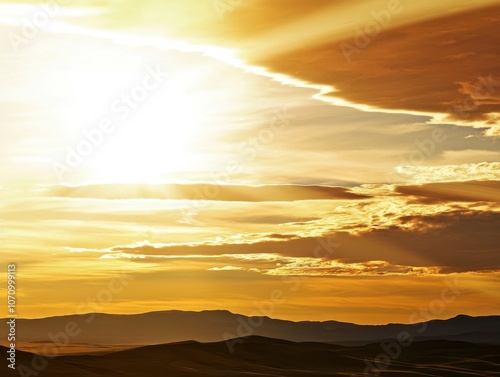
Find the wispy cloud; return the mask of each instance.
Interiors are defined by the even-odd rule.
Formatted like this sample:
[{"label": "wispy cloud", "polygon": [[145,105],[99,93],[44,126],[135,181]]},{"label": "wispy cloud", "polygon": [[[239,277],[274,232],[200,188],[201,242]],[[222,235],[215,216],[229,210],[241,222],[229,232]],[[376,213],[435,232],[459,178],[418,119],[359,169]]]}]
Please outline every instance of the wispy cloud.
[{"label": "wispy cloud", "polygon": [[292,185],[241,186],[207,183],[205,184],[192,184],[188,185],[170,184],[161,185],[157,184],[126,184],[90,185],[73,187],[63,186],[57,186],[48,190],[48,195],[58,197],[81,198],[114,199],[151,199],[231,201],[250,202],[265,202],[296,201],[303,200],[366,199],[370,196],[352,193],[348,188],[340,187]]}]

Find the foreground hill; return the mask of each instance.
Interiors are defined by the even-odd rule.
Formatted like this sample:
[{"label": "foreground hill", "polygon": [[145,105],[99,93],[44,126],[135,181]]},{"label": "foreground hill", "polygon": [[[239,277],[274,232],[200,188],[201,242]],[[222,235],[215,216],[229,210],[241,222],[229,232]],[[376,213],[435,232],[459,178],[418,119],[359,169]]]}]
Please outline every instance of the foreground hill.
[{"label": "foreground hill", "polygon": [[[330,376],[334,375],[353,376],[401,376],[409,377],[416,376],[500,376],[500,346],[446,341],[425,341],[411,344],[401,349],[400,355],[387,353],[379,344],[351,347],[317,343],[298,343],[255,336],[236,340],[240,343],[233,353],[229,353],[225,342],[208,343],[188,342],[150,346],[97,356],[63,356],[47,360],[45,367],[40,368],[44,363],[38,359],[34,364],[33,354],[18,352],[17,360],[18,371],[10,371],[2,362],[2,376],[30,375],[30,368],[35,372],[34,366],[39,366],[36,376],[43,377],[108,377],[187,376],[268,376]],[[377,368],[375,364],[377,356],[379,362],[386,363]],[[0,352],[5,353],[6,349],[0,347]]]},{"label": "foreground hill", "polygon": [[[300,342],[309,341],[349,345],[360,345],[387,339],[394,339],[402,332],[408,332],[414,339],[421,340],[440,339],[495,344],[500,344],[500,316],[477,317],[459,316],[446,320],[437,320],[411,325],[398,324],[378,325],[359,325],[334,321],[316,322],[305,321],[297,322],[260,317],[248,317],[225,311],[205,311],[199,312],[166,311],[132,315],[91,314],[64,316],[30,320],[22,319],[17,320],[18,342],[48,341],[62,343],[102,344],[119,345],[145,345],[169,343],[190,340],[205,342],[214,342],[227,339],[254,335]],[[6,339],[7,325],[5,320],[0,320],[0,339]],[[68,325],[77,330],[66,331]]]}]

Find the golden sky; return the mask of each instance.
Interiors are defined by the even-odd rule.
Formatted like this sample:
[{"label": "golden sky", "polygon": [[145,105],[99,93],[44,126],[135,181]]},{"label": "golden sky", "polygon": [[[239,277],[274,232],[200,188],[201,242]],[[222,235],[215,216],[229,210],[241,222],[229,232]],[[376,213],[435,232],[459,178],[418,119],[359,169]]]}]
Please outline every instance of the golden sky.
[{"label": "golden sky", "polygon": [[[500,1],[320,0],[312,2],[289,0],[209,0],[81,1],[77,3],[54,0],[46,4],[21,1],[0,2],[0,110],[2,132],[0,168],[1,225],[0,248],[1,269],[10,261],[19,264],[19,315],[30,318],[93,311],[127,313],[174,309],[185,310],[225,309],[239,313],[297,320],[336,320],[363,323],[407,322],[465,314],[474,315],[498,314],[500,307],[500,205],[500,80],[499,53]],[[105,301],[102,293],[118,275],[128,283]],[[457,298],[434,310],[449,285],[456,290]],[[263,312],[274,290],[281,290],[286,299]],[[0,301],[7,291],[0,287]]]}]

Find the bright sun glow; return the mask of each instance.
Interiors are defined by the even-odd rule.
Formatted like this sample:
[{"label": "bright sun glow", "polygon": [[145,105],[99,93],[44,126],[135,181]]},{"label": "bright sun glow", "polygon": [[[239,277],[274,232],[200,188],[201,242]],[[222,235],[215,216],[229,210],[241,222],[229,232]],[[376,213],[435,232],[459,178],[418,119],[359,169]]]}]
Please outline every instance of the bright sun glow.
[{"label": "bright sun glow", "polygon": [[153,182],[167,179],[175,172],[188,170],[196,164],[196,153],[194,144],[198,139],[203,127],[203,122],[201,118],[203,114],[203,106],[196,106],[190,95],[164,95],[160,94],[156,104],[149,104],[142,109],[141,113],[127,124],[123,130],[118,130],[118,136],[90,161],[93,172],[98,179],[123,182]]},{"label": "bright sun glow", "polygon": [[[71,126],[66,128],[74,141],[73,148],[82,156],[86,150],[85,145],[78,150],[78,145],[90,139],[85,134],[93,133],[96,140],[88,156],[84,156],[77,180],[123,182],[158,182],[171,179],[183,172],[198,168],[203,165],[202,157],[197,151],[196,144],[205,139],[208,128],[206,124],[209,94],[199,88],[204,79],[203,72],[181,67],[175,57],[169,60],[136,66],[125,59],[122,66],[116,68],[117,62],[111,55],[109,61],[93,62],[90,67],[80,62],[61,75],[56,83],[58,90],[65,89],[68,110],[62,117],[63,123]],[[89,108],[99,111],[101,115],[89,118]],[[106,133],[100,128],[102,123],[107,123]],[[73,74],[74,69],[78,71],[78,75]]]}]

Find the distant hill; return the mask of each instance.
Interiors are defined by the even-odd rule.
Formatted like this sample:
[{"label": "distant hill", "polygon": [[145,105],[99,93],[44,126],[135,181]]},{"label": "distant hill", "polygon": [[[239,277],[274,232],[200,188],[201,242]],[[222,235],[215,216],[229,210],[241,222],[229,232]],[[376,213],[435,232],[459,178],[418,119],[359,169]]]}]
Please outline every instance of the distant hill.
[{"label": "distant hill", "polygon": [[[32,342],[37,341],[55,341],[75,343],[128,345],[150,345],[192,340],[204,342],[214,342],[227,339],[255,335],[293,341],[307,341],[351,345],[360,345],[387,339],[396,339],[401,332],[406,332],[417,340],[441,339],[481,343],[500,344],[500,316],[471,317],[462,315],[446,320],[437,320],[411,325],[399,324],[377,325],[360,325],[335,321],[315,322],[304,321],[298,322],[260,317],[250,317],[234,314],[228,311],[205,311],[199,312],[169,311],[132,315],[94,314],[53,317],[38,319],[20,319],[17,323],[18,341]],[[0,336],[5,340],[7,330],[6,321],[2,320],[0,324]],[[69,325],[76,328],[69,332],[65,330]],[[69,335],[66,339],[65,332]]]},{"label": "distant hill", "polygon": [[[492,376],[500,376],[500,346],[444,341],[426,341],[414,343],[406,348],[396,357],[388,357],[383,365],[377,367],[374,363],[376,358],[382,359],[380,355],[384,352],[378,344],[350,347],[318,343],[297,343],[281,340],[253,336],[241,339],[241,344],[234,353],[228,352],[225,342],[209,343],[187,342],[150,346],[98,356],[65,356],[49,359],[46,365],[37,372],[37,377],[92,377],[205,376],[230,377],[247,376],[330,376],[335,375],[354,376],[393,376],[417,377],[428,376]],[[17,356],[17,367],[32,368],[33,355],[21,352]],[[21,370],[11,371],[2,363],[2,376],[18,376]],[[0,346],[0,353],[5,354],[6,349]],[[28,373],[25,368],[22,373]]]}]

